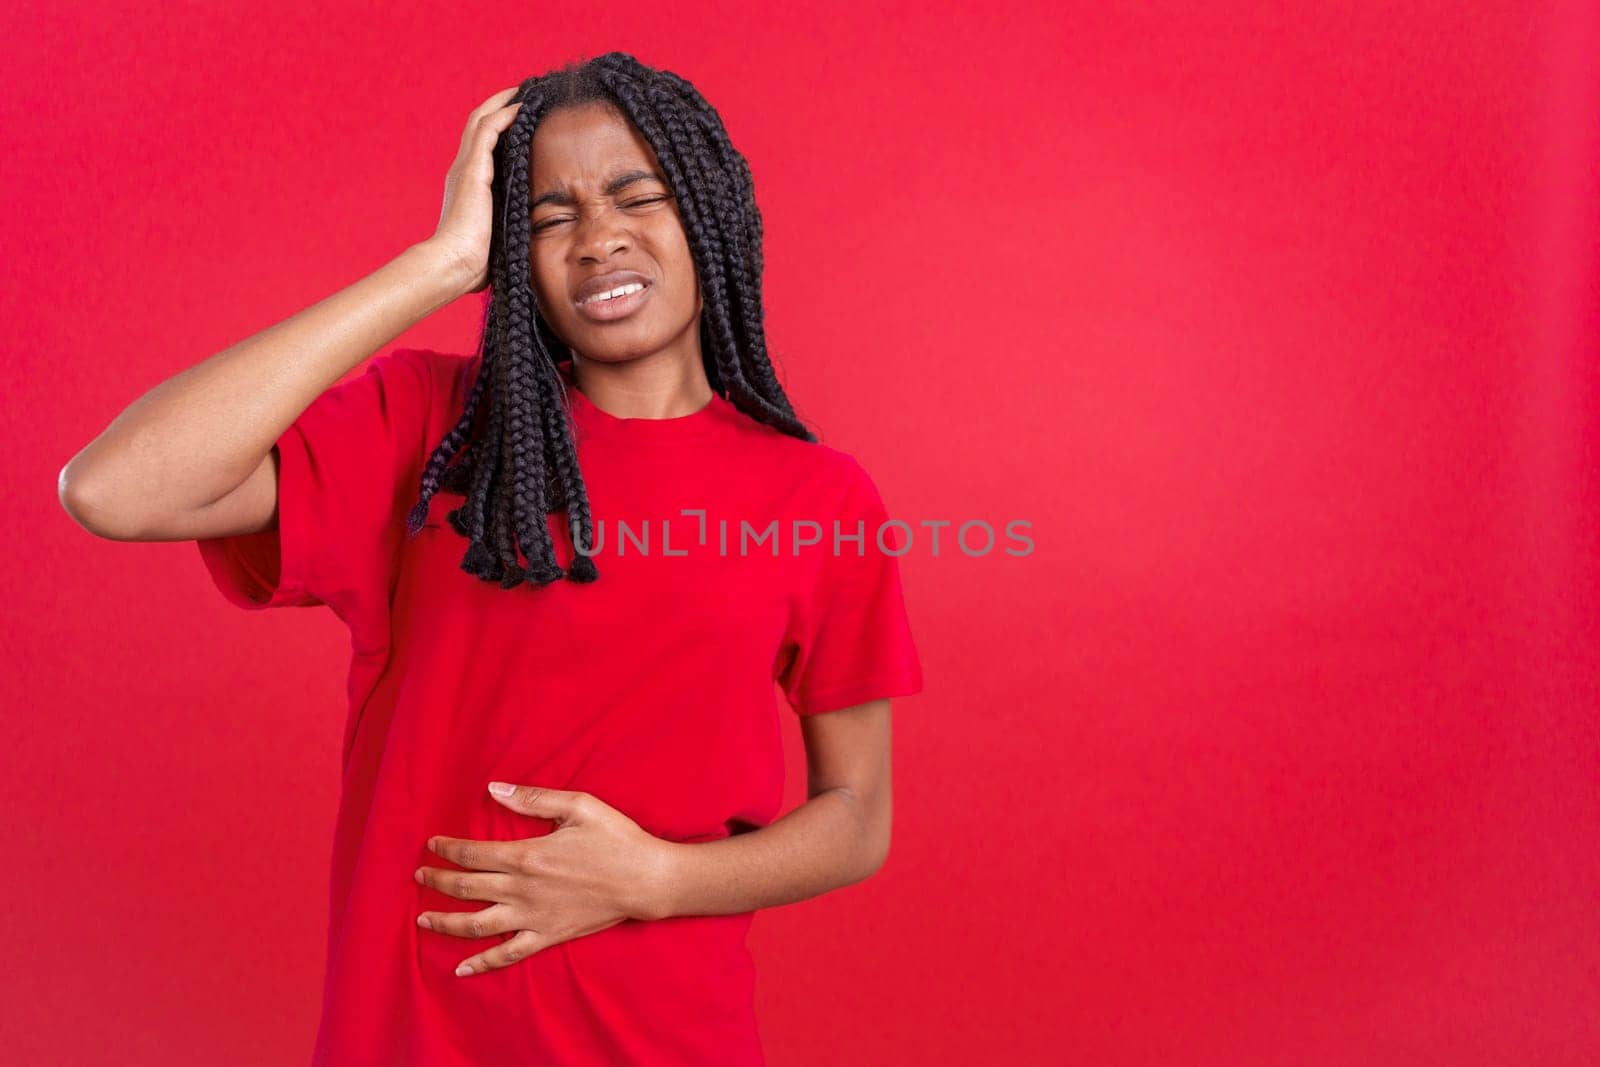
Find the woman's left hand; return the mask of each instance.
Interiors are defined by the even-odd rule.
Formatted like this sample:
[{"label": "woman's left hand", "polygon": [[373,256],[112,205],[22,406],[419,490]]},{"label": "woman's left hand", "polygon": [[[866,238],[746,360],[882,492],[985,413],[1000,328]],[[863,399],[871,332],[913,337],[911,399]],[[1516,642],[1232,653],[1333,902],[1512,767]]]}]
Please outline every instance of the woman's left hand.
[{"label": "woman's left hand", "polygon": [[508,795],[494,798],[520,814],[555,821],[556,828],[545,836],[513,841],[478,841],[437,836],[429,840],[428,849],[466,870],[419,867],[416,880],[442,893],[465,900],[491,901],[491,906],[476,911],[424,912],[417,919],[426,930],[468,938],[510,934],[499,946],[463,960],[456,975],[479,974],[510,965],[552,945],[603,930],[625,920],[663,918],[658,909],[671,843],[647,833],[633,819],[588,793],[519,785]]}]

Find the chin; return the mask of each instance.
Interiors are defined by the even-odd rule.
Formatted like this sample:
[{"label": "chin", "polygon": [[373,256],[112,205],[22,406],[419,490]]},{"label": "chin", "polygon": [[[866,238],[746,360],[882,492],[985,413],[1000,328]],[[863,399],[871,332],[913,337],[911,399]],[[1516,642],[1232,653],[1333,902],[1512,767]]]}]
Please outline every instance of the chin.
[{"label": "chin", "polygon": [[615,341],[601,348],[568,345],[571,350],[586,361],[600,363],[625,363],[647,356],[665,347],[665,341],[648,340],[637,344]]},{"label": "chin", "polygon": [[623,363],[660,353],[672,348],[692,323],[686,323],[680,331],[640,330],[587,331],[574,335],[576,342],[566,341],[568,348],[588,361],[606,363]]}]

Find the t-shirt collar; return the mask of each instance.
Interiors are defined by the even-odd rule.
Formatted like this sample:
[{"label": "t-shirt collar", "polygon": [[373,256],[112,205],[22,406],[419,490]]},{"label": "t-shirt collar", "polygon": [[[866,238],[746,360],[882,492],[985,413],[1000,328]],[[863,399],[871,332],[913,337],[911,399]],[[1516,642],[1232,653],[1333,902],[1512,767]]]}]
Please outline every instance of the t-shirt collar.
[{"label": "t-shirt collar", "polygon": [[572,419],[576,425],[595,433],[625,437],[672,438],[701,435],[727,423],[730,417],[739,413],[729,400],[714,391],[708,402],[695,412],[666,418],[619,417],[600,408],[578,388],[572,377],[570,360],[557,363],[566,387]]}]

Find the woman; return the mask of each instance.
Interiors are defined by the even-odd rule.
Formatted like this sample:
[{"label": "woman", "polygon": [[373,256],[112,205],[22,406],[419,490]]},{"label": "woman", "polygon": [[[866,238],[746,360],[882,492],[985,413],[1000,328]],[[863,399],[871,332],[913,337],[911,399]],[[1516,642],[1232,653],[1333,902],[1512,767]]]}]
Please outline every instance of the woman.
[{"label": "woman", "polygon": [[[796,416],[769,362],[761,324],[761,226],[749,170],[713,110],[685,80],[615,52],[497,93],[470,115],[435,234],[344,291],[166,381],[138,400],[62,472],[62,500],[87,529],[120,540],[194,539],[218,588],[241,607],[330,605],[353,634],[341,801],[333,852],[325,998],[313,1060],[330,1064],[760,1064],[747,933],[754,910],[802,900],[866,878],[884,862],[890,838],[890,699],[923,687],[894,558],[901,549],[872,480],[852,457],[817,441]],[[476,356],[398,348],[332,389],[342,374],[441,305],[490,288]],[[781,818],[779,687],[802,720],[809,800]]]}]

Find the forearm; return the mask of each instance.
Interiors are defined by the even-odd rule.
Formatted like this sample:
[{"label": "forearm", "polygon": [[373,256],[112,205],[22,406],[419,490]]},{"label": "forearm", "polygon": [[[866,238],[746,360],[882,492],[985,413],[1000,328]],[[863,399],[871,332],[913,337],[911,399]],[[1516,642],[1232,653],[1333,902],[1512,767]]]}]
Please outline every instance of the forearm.
[{"label": "forearm", "polygon": [[655,919],[686,915],[734,914],[797,902],[865,879],[881,866],[887,853],[887,828],[882,817],[871,812],[848,789],[823,790],[766,827],[714,841],[687,843],[667,842],[650,912]]},{"label": "forearm", "polygon": [[388,342],[465,291],[460,266],[436,246],[422,241],[347,287],[157,384],[134,401],[64,467],[61,489],[131,540],[152,518],[194,512],[231,491],[255,470],[282,432],[325,390]]}]

